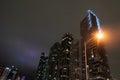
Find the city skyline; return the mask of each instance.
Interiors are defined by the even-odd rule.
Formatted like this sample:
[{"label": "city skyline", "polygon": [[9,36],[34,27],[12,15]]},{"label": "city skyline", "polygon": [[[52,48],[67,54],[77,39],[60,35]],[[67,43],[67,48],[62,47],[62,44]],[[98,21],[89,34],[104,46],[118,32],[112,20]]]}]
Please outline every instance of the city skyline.
[{"label": "city skyline", "polygon": [[16,0],[10,1],[3,1],[1,0],[0,3],[0,11],[1,9],[0,18],[0,54],[1,52],[0,59],[1,59],[0,64],[10,66],[12,65],[19,66],[21,72],[24,72],[24,69],[26,74],[30,73],[31,75],[37,68],[37,66],[39,62],[39,58],[42,51],[48,54],[49,50],[49,49],[53,43],[60,40],[60,36],[65,33],[68,32],[72,33],[75,37],[75,38],[79,38],[80,31],[79,27],[80,23],[86,14],[86,10],[90,9],[97,14],[96,15],[100,18],[101,26],[103,26],[103,31],[104,31],[109,34],[109,38],[106,44],[107,52],[109,56],[110,57],[108,57],[113,76],[114,77],[118,79],[120,79],[120,68],[119,70],[120,65],[119,63],[120,51],[119,46],[120,42],[119,33],[120,29],[119,25],[120,19],[119,0],[115,1],[109,0],[109,2],[107,1],[81,1],[83,0],[77,1],[55,1],[36,1],[38,0],[33,1],[29,0],[30,1],[14,1]]}]

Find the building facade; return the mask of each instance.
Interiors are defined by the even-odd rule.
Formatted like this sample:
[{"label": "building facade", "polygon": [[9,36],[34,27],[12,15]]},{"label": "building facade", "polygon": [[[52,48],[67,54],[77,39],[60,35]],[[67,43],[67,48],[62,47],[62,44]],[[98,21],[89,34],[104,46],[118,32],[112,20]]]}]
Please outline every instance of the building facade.
[{"label": "building facade", "polygon": [[48,61],[48,70],[47,74],[48,72],[47,76],[48,74],[47,80],[59,80],[59,63],[60,57],[59,56],[61,52],[61,44],[58,42],[56,42],[50,49],[50,51]]},{"label": "building facade", "polygon": [[46,69],[47,71],[47,61],[48,57],[44,55],[46,54],[44,53],[45,52],[41,53],[41,55],[38,67],[37,71],[35,75],[35,80],[45,80],[46,76],[46,71],[47,73]]},{"label": "building facade", "polygon": [[11,70],[10,68],[6,67],[5,68],[4,73],[3,71],[1,78],[0,76],[0,80],[6,80]]},{"label": "building facade", "polygon": [[60,60],[59,65],[60,69],[58,70],[60,70],[59,74],[60,72],[59,78],[60,76],[60,80],[70,80],[71,69],[70,71],[71,64],[70,60],[71,60],[72,49],[72,45],[73,39],[72,35],[68,33],[66,33],[62,38],[61,45],[61,49]]},{"label": "building facade", "polygon": [[79,40],[74,40],[72,46],[72,51],[70,52],[72,52],[70,61],[71,65],[70,63],[71,67],[70,68],[71,72],[70,76],[70,80],[81,80],[81,71],[80,60],[81,62],[80,55],[81,57],[79,50],[80,52],[79,48],[80,50],[79,44]]},{"label": "building facade", "polygon": [[16,80],[18,76],[18,68],[14,66],[11,66],[10,68],[11,70],[7,78],[7,80]]},{"label": "building facade", "polygon": [[96,33],[101,33],[101,30],[99,20],[97,17],[92,11],[88,10],[88,14],[87,15],[80,24],[80,28],[81,40],[81,45],[82,61],[82,80],[112,80],[111,73],[109,66],[106,52],[104,46],[104,41],[101,39],[97,39],[96,37]]},{"label": "building facade", "polygon": [[60,43],[58,42],[55,43],[50,49],[50,51],[48,61],[47,77],[47,79],[45,80],[80,80],[80,59],[79,55],[80,57],[79,50],[79,41],[77,40],[73,40],[73,36],[69,33],[65,33],[67,34],[64,34]]}]

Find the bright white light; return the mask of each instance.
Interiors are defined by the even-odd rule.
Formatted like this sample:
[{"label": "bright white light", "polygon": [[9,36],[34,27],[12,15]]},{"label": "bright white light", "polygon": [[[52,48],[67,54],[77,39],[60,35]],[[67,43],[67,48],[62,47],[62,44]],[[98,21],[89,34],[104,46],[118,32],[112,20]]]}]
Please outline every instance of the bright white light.
[{"label": "bright white light", "polygon": [[94,58],[94,55],[92,53],[91,57]]},{"label": "bright white light", "polygon": [[11,69],[7,67],[6,67],[7,70]]},{"label": "bright white light", "polygon": [[91,16],[90,14],[94,15],[94,16],[96,19],[97,26],[99,31],[101,31],[100,26],[100,22],[97,16],[90,10],[88,10],[88,16],[89,28],[91,28],[92,27]]},{"label": "bright white light", "polygon": [[103,34],[102,33],[98,33],[97,36],[98,40],[99,39],[103,38]]}]

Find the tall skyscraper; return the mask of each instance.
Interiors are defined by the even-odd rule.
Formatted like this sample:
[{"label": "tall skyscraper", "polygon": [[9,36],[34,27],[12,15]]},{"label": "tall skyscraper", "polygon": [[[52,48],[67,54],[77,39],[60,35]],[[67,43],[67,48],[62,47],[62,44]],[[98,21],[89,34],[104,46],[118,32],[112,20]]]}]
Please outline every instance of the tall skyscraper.
[{"label": "tall skyscraper", "polygon": [[50,51],[48,61],[48,65],[47,74],[48,72],[47,77],[48,75],[47,80],[80,80],[80,59],[79,55],[80,57],[79,50],[79,41],[77,40],[73,40],[73,38],[71,34],[69,33],[65,33],[67,34],[64,34],[60,43],[58,42],[55,43],[50,49]]},{"label": "tall skyscraper", "polygon": [[72,47],[71,53],[72,52],[70,56],[71,57],[70,60],[70,67],[71,65],[70,70],[70,79],[68,80],[81,80],[81,76],[79,75],[81,75],[80,68],[80,63],[81,59],[80,58],[79,45],[79,40],[73,40]]},{"label": "tall skyscraper", "polygon": [[71,56],[70,56],[72,52],[71,53],[72,48],[72,44],[73,38],[71,34],[67,33],[63,36],[62,40],[61,45],[62,52],[61,50],[60,59],[60,64],[59,62],[60,66],[59,64],[60,70],[60,74],[59,77],[60,75],[60,80],[70,80],[70,66],[71,68],[70,62]]},{"label": "tall skyscraper", "polygon": [[48,75],[47,80],[59,80],[59,64],[60,60],[61,48],[61,44],[58,42],[56,42],[50,49],[50,51],[48,61],[48,67],[47,74],[48,72],[47,77]]},{"label": "tall skyscraper", "polygon": [[[92,11],[88,10],[87,16],[86,16],[80,24],[80,28],[81,40],[81,45],[82,61],[82,80],[112,80],[111,76],[111,72],[109,66],[106,52],[104,46],[104,41],[101,39],[97,39],[96,37],[96,33],[101,33],[101,30],[99,20],[97,17]],[[99,38],[103,36],[101,35],[100,35]]]},{"label": "tall skyscraper", "polygon": [[47,61],[48,57],[44,55],[46,54],[44,53],[45,52],[41,53],[41,55],[38,67],[36,74],[35,80],[45,80],[46,76],[47,63]]},{"label": "tall skyscraper", "polygon": [[15,80],[18,76],[18,68],[14,66],[11,66],[10,68],[11,70],[7,78],[9,80]]},{"label": "tall skyscraper", "polygon": [[10,68],[6,67],[1,77],[0,76],[0,80],[6,80],[11,70]]}]

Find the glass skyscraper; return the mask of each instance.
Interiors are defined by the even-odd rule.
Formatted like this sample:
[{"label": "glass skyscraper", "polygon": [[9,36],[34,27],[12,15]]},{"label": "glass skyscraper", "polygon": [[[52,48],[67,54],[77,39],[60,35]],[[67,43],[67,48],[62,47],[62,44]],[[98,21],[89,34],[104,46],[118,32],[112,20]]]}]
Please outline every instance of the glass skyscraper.
[{"label": "glass skyscraper", "polygon": [[81,45],[82,61],[82,80],[112,80],[111,73],[109,66],[106,52],[104,46],[104,40],[100,39],[97,39],[96,37],[96,33],[101,33],[101,30],[99,20],[97,17],[92,11],[88,10],[87,16],[84,18],[80,24],[80,29],[81,41]]}]

